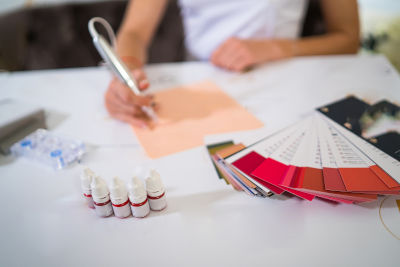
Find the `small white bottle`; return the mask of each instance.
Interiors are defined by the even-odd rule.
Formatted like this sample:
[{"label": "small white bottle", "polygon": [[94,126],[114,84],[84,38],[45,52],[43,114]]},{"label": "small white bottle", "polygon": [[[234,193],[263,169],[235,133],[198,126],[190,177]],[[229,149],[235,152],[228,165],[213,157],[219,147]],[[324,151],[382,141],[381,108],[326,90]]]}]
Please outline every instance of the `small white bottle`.
[{"label": "small white bottle", "polygon": [[131,212],[128,195],[125,185],[118,177],[114,177],[111,184],[110,189],[110,197],[114,214],[116,217],[121,218],[125,218],[129,216],[130,216]]},{"label": "small white bottle", "polygon": [[94,203],[96,214],[101,217],[107,217],[113,214],[113,211],[109,195],[109,191],[106,184],[103,179],[98,176],[95,176],[92,181],[91,185],[92,195]]},{"label": "small white bottle", "polygon": [[150,211],[149,202],[148,202],[146,190],[142,181],[137,177],[133,177],[131,183],[129,187],[129,199],[131,203],[132,216],[137,217],[142,218],[148,215]]},{"label": "small white bottle", "polygon": [[146,179],[146,186],[150,207],[151,209],[157,211],[163,210],[166,206],[167,204],[165,194],[165,189],[160,177],[159,173],[154,170],[151,170],[150,175],[151,176]]},{"label": "small white bottle", "polygon": [[83,194],[84,197],[87,203],[88,207],[94,209],[94,205],[92,195],[91,185],[92,179],[93,178],[95,174],[94,173],[91,169],[87,168],[85,168],[81,174],[81,186]]}]

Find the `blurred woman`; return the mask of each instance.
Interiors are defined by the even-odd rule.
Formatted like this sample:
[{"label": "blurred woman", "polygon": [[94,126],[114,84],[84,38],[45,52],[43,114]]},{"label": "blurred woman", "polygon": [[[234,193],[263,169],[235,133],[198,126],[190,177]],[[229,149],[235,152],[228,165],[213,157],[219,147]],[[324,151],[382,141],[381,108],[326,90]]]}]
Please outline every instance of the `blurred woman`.
[{"label": "blurred woman", "polygon": [[[356,53],[359,45],[359,27],[358,8],[356,0],[321,0],[320,2],[326,28],[326,33],[322,35],[304,38],[298,38],[301,29],[307,3],[305,0],[180,0],[179,4],[182,11],[187,58],[191,60],[208,60],[216,66],[230,70],[239,72],[255,65],[271,61],[301,56]],[[150,85],[142,68],[147,59],[147,51],[155,31],[166,8],[168,0],[132,0],[128,6],[117,39],[117,51],[121,57],[132,71],[142,91]],[[106,106],[110,114],[117,119],[140,126],[145,126],[144,115],[139,106],[152,104],[152,96],[139,97],[135,95],[115,78],[110,84],[105,97]]]}]

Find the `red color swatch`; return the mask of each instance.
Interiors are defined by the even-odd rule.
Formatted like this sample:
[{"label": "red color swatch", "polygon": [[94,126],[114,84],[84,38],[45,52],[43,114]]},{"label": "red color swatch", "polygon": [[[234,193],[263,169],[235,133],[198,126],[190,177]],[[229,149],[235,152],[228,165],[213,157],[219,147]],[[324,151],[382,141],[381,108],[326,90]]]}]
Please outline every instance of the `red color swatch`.
[{"label": "red color swatch", "polygon": [[247,175],[252,177],[276,194],[281,194],[285,191],[281,188],[259,179],[251,175],[252,171],[258,167],[265,159],[265,158],[255,152],[250,152],[250,153],[241,158],[233,163],[231,164],[233,165],[241,171]]}]

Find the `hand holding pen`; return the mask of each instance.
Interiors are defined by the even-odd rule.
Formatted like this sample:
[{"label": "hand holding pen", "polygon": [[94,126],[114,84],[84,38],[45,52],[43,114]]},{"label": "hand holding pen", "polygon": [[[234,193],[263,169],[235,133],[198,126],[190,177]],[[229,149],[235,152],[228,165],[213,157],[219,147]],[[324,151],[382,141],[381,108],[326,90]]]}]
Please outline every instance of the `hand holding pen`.
[{"label": "hand holding pen", "polygon": [[146,118],[148,123],[153,122],[157,122],[157,116],[154,110],[154,104],[153,97],[149,95],[145,96],[140,92],[147,88],[149,84],[143,71],[139,67],[142,65],[138,61],[131,57],[127,66],[106,39],[98,33],[94,26],[96,22],[101,23],[106,29],[114,45],[115,37],[113,30],[106,20],[96,17],[90,20],[88,25],[89,31],[93,38],[93,42],[99,53],[115,76],[108,89],[105,97],[106,101],[106,106],[111,115],[116,118],[140,127],[147,127]]},{"label": "hand holding pen", "polygon": [[[130,88],[123,84],[118,78],[114,77],[109,85],[105,95],[105,106],[112,117],[136,126],[144,128],[148,126],[148,117],[141,108],[143,106],[155,107],[154,99],[152,95],[135,95]],[[140,91],[144,91],[149,87],[149,83],[144,72],[143,71],[140,66],[134,66],[131,64],[127,64],[131,70],[131,73],[137,82]]]}]

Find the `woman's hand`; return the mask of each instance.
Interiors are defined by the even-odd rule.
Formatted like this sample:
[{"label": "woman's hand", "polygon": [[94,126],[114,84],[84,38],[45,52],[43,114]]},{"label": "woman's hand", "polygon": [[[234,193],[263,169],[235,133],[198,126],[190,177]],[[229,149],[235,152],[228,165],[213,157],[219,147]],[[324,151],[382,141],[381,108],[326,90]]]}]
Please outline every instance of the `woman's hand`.
[{"label": "woman's hand", "polygon": [[247,39],[249,40],[234,38],[229,38],[212,53],[211,62],[217,66],[234,71],[243,71],[257,64],[274,60],[285,58],[291,56],[290,44],[289,41],[277,40],[259,40]]},{"label": "woman's hand", "polygon": [[[134,94],[130,88],[123,84],[116,78],[114,77],[109,86],[105,94],[105,105],[108,111],[111,116],[117,119],[139,127],[147,127],[147,122],[146,124],[147,116],[143,112],[141,108],[143,106],[154,106],[153,96],[149,95],[143,96],[138,96]],[[149,83],[143,70],[139,68],[135,68],[132,72],[133,77],[135,78],[139,86],[139,89],[142,91],[149,87]]]},{"label": "woman's hand", "polygon": [[[149,83],[142,69],[143,64],[146,63],[146,54],[152,38],[163,15],[168,2],[167,0],[131,0],[127,6],[124,17],[117,36],[117,51],[121,58],[132,71],[133,75],[138,83],[139,89],[144,90],[149,87]],[[136,96],[131,90],[116,79],[112,79],[105,96],[105,104],[107,109],[111,116],[122,121],[141,127],[147,127],[151,123],[140,108],[143,106],[154,106],[153,96]]]},{"label": "woman's hand", "polygon": [[304,38],[294,39],[247,39],[231,38],[227,40],[215,50],[211,57],[211,62],[217,66],[235,71],[243,71],[257,64],[291,57],[321,55],[344,54],[352,54],[357,53],[359,46],[359,27],[359,20],[357,0],[321,0],[321,10],[324,16],[324,23],[326,27],[326,33],[322,35],[312,36]]}]

